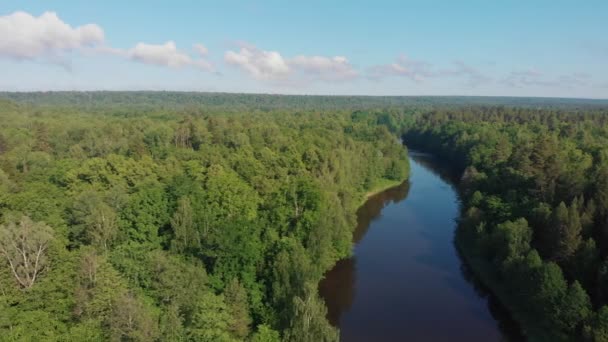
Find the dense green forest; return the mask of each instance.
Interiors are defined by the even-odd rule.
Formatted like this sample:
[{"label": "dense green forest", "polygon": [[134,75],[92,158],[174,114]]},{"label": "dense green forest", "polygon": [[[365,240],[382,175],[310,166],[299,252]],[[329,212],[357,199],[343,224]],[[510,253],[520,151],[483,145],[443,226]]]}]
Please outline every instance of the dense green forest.
[{"label": "dense green forest", "polygon": [[460,189],[463,199],[463,211],[456,241],[461,252],[478,275],[500,298],[520,323],[526,335],[534,341],[608,341],[608,108],[580,110],[536,110],[511,107],[470,107],[421,113],[405,118],[408,123],[404,138],[408,146],[425,149],[449,161],[462,171]]},{"label": "dense green forest", "polygon": [[326,307],[317,292],[317,283],[336,261],[349,255],[356,210],[368,193],[400,182],[408,176],[407,152],[398,137],[410,147],[426,150],[451,163],[461,175],[462,214],[455,243],[478,277],[497,295],[532,341],[608,341],[608,101],[596,100],[452,97],[356,97],[241,95],[157,92],[69,92],[65,93],[1,93],[0,104],[0,335],[3,340],[230,341],[334,341],[340,333],[326,321]]},{"label": "dense green forest", "polygon": [[248,94],[154,91],[123,92],[109,91],[75,92],[50,92],[0,92],[0,98],[4,98],[20,103],[49,107],[85,108],[89,110],[99,110],[107,114],[110,110],[116,112],[130,113],[135,109],[157,110],[175,108],[232,112],[249,112],[253,109],[267,111],[280,109],[297,111],[316,110],[364,110],[373,111],[389,109],[393,112],[399,112],[406,108],[427,109],[479,106],[504,106],[526,108],[554,108],[574,110],[608,108],[608,100],[594,99],[503,97],[469,96],[328,96],[314,95],[310,96],[294,95]]},{"label": "dense green forest", "polygon": [[144,100],[131,93],[102,94],[94,106],[70,101],[88,94],[59,93],[43,104],[38,95],[13,95],[25,101],[0,100],[0,339],[10,341],[280,341],[336,341],[339,332],[327,322],[325,305],[318,295],[316,286],[328,268],[351,252],[352,232],[355,226],[355,211],[368,192],[403,181],[408,175],[407,153],[397,136],[393,117],[383,113],[365,114],[345,110],[243,109],[238,106],[226,112],[215,106],[180,105],[179,99],[165,106],[145,105],[147,99],[158,95],[146,94]]}]

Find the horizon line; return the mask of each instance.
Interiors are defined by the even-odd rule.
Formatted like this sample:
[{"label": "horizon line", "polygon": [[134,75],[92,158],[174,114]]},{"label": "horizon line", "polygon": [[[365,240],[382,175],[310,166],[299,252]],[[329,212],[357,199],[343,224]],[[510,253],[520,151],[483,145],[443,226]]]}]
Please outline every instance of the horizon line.
[{"label": "horizon line", "polygon": [[608,97],[604,98],[588,97],[571,97],[549,96],[524,96],[502,95],[410,95],[382,95],[360,94],[308,94],[302,93],[298,94],[280,93],[246,92],[214,91],[192,90],[147,90],[143,89],[137,90],[113,90],[105,89],[83,90],[0,90],[0,94],[25,94],[48,93],[185,93],[208,94],[241,95],[288,96],[315,97],[361,97],[380,98],[384,97],[403,98],[422,98],[426,97],[445,98],[449,97],[456,98],[491,98],[548,99],[588,100],[597,101],[608,101]]}]

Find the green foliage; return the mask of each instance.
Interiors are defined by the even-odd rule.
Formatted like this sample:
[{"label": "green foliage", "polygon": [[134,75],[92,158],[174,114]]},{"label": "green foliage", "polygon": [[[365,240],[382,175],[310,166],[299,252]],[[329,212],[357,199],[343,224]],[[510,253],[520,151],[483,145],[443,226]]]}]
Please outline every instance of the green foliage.
[{"label": "green foliage", "polygon": [[223,296],[218,296],[211,293],[206,293],[198,299],[196,309],[192,319],[191,327],[188,330],[188,337],[190,341],[215,342],[229,342],[235,340],[231,333],[230,329],[233,324],[233,318],[230,314],[224,300]]},{"label": "green foliage", "polygon": [[[293,98],[280,105],[271,103],[279,98],[260,96],[251,96],[231,95],[228,107],[223,96],[199,94],[93,93],[84,107],[79,94],[65,93],[46,98],[39,106],[0,101],[0,244],[4,249],[0,271],[0,334],[13,340],[220,341],[247,340],[278,341],[290,331],[305,329],[303,317],[315,316],[307,338],[335,339],[337,335],[326,321],[323,301],[305,288],[318,283],[326,270],[350,253],[357,206],[374,186],[404,180],[408,173],[407,152],[396,136],[403,125],[400,109],[366,111],[355,115],[349,110],[337,107],[334,97],[293,107]],[[13,273],[9,261],[17,261],[20,254],[11,249],[11,241],[23,234],[28,266],[22,260]],[[28,255],[43,245],[35,281]],[[27,99],[17,96],[19,100],[37,102],[39,94]],[[318,108],[334,108],[320,114]]]},{"label": "green foliage", "polygon": [[290,341],[299,342],[316,342],[314,341],[329,342],[338,341],[338,331],[327,322],[324,318],[327,313],[327,309],[318,296],[315,289],[310,286],[306,286],[306,289],[302,297],[294,297],[293,313],[291,322],[286,334],[286,339]]},{"label": "green foliage", "polygon": [[608,306],[604,306],[599,309],[597,313],[593,319],[591,325],[585,326],[585,336],[589,341],[598,342],[603,342],[608,341]]},{"label": "green foliage", "polygon": [[514,222],[508,221],[497,226],[494,235],[494,242],[499,260],[502,260],[521,257],[527,254],[530,248],[530,244],[532,239],[532,232],[526,220],[522,218]]},{"label": "green foliage", "polygon": [[4,225],[0,225],[0,256],[2,256],[3,262],[8,265],[15,281],[23,288],[28,289],[34,286],[36,282],[49,265],[48,250],[53,238],[53,229],[43,222],[33,222],[28,216],[23,216],[18,221],[12,220]]},{"label": "green foliage", "polygon": [[240,338],[246,337],[249,333],[251,321],[248,304],[247,294],[246,290],[235,277],[227,286],[224,292],[225,294],[225,299],[230,313],[233,319],[233,321],[230,327],[232,334]]},{"label": "green foliage", "polygon": [[194,224],[194,215],[190,199],[187,197],[183,197],[178,200],[178,206],[171,220],[171,227],[173,231],[173,238],[170,247],[178,253],[182,253],[191,250],[200,248],[200,237]]},{"label": "green foliage", "polygon": [[118,236],[118,218],[113,208],[106,204],[100,194],[94,191],[83,191],[75,200],[75,202],[70,211],[71,216],[70,235],[70,240],[78,244],[91,244],[103,249],[107,250]]},{"label": "green foliage", "polygon": [[281,341],[279,332],[273,330],[268,326],[263,324],[258,326],[257,331],[252,335],[251,342],[279,342]]},{"label": "green foliage", "polygon": [[608,243],[606,230],[608,219],[606,146],[608,142],[608,118],[605,107],[594,110],[525,109],[512,107],[482,107],[454,108],[416,115],[405,128],[404,139],[407,143],[433,152],[451,161],[463,170],[460,187],[464,198],[463,216],[457,237],[457,242],[466,258],[475,260],[475,271],[481,274],[533,340],[563,341],[588,339],[594,341],[606,340],[607,325],[605,308],[594,312],[591,302],[596,307],[604,305],[608,299],[608,262],[599,258],[606,255]]},{"label": "green foliage", "polygon": [[551,249],[550,254],[555,260],[566,260],[574,254],[578,248],[581,242],[581,238],[580,234],[582,229],[578,212],[578,210],[574,204],[568,209],[562,201],[559,206],[554,210],[551,220],[552,229],[553,231],[551,240],[553,248]]},{"label": "green foliage", "polygon": [[149,243],[156,244],[160,243],[159,230],[165,226],[169,221],[168,206],[166,195],[162,187],[158,185],[148,185],[137,189],[135,193],[131,195],[128,203],[122,212],[122,228],[127,234],[129,240],[144,243]]}]

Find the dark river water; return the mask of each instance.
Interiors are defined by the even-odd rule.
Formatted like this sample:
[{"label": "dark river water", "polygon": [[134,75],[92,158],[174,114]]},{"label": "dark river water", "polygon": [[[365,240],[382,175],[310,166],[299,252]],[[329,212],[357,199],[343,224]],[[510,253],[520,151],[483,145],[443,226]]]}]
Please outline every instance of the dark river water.
[{"label": "dark river water", "polygon": [[328,319],[341,330],[341,341],[521,341],[516,327],[497,303],[473,278],[463,264],[454,244],[454,237],[459,210],[459,200],[449,168],[428,155],[410,151],[410,180],[370,198],[358,212],[358,224],[354,237],[356,244],[353,257],[338,262],[321,283],[319,289],[328,307]]}]

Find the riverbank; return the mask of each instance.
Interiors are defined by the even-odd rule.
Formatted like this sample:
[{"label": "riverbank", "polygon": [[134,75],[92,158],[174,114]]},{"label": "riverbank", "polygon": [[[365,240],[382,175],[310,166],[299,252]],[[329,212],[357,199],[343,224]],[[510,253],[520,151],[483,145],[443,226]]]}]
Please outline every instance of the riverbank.
[{"label": "riverbank", "polygon": [[406,164],[406,173],[401,180],[395,180],[384,178],[382,178],[376,182],[372,188],[368,190],[360,200],[357,206],[357,209],[361,208],[370,198],[391,188],[396,187],[400,185],[409,179],[411,174],[411,168],[409,156],[410,151],[408,147],[404,144],[402,144],[405,154],[409,157],[405,160]]},{"label": "riverbank", "polygon": [[358,212],[356,233],[357,237],[353,257],[340,261],[326,276],[320,287],[320,293],[328,306],[328,318],[332,324],[340,329],[343,341],[392,340],[437,341],[460,340],[465,341],[502,341],[502,333],[484,297],[477,293],[461,269],[461,260],[455,250],[453,241],[455,221],[459,214],[457,195],[454,188],[441,177],[442,168],[433,157],[424,161],[410,155],[411,171],[407,182],[380,182],[367,193],[368,200]]},{"label": "riverbank", "polygon": [[373,196],[385,191],[391,188],[398,186],[409,179],[409,173],[403,180],[397,181],[393,180],[383,179],[363,196],[358,206],[358,208],[363,206],[366,202],[368,200]]},{"label": "riverbank", "polygon": [[[454,243],[464,262],[468,267],[472,274],[486,289],[490,293],[497,299],[501,306],[505,308],[510,318],[516,325],[523,338],[527,341],[531,342],[551,340],[535,322],[535,320],[527,315],[519,308],[514,304],[515,302],[505,285],[496,277],[496,267],[475,253],[478,249],[476,245],[477,241],[473,240],[467,240],[462,232],[462,228],[460,224],[456,227]],[[459,186],[460,172],[459,170],[460,166],[456,166],[452,171],[456,173],[455,177],[450,177],[459,198],[463,197]],[[448,155],[440,150],[432,150],[430,153],[441,159],[450,160]],[[459,216],[462,218],[468,207],[462,204]],[[424,150],[424,146],[416,145],[420,148],[418,151]],[[457,165],[455,161],[448,164]],[[512,341],[519,341],[518,338]]]},{"label": "riverbank", "polygon": [[533,318],[529,317],[524,313],[514,304],[515,302],[505,286],[498,280],[495,274],[495,266],[480,257],[476,256],[473,252],[475,249],[475,241],[467,241],[460,232],[458,226],[456,234],[455,244],[468,267],[473,274],[498,300],[503,307],[506,308],[510,316],[517,324],[521,333],[528,342],[552,341],[551,336],[547,336],[540,327],[535,324]]}]

